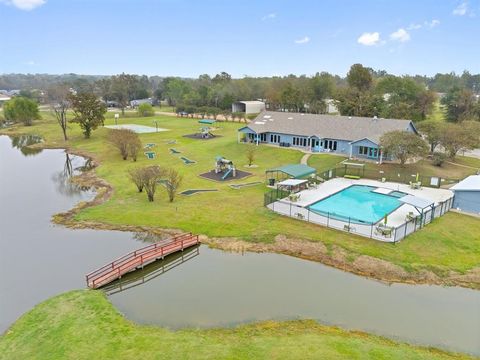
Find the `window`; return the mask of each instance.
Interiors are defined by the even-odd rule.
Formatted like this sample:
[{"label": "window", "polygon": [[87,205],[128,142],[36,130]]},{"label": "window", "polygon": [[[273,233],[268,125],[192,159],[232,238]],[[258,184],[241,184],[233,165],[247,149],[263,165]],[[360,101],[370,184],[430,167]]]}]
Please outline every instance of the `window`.
[{"label": "window", "polygon": [[358,151],[360,155],[368,155],[369,151],[369,147],[363,146],[359,146],[359,151]]}]

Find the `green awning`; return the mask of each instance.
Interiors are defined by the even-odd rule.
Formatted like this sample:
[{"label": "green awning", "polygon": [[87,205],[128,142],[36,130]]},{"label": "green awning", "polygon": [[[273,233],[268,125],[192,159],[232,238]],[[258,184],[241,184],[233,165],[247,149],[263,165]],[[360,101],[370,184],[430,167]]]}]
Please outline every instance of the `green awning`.
[{"label": "green awning", "polygon": [[303,178],[309,175],[314,174],[316,173],[316,169],[303,164],[289,164],[291,165],[287,165],[280,167],[268,170],[267,169],[267,173],[270,172],[281,172],[286,174],[294,178]]}]

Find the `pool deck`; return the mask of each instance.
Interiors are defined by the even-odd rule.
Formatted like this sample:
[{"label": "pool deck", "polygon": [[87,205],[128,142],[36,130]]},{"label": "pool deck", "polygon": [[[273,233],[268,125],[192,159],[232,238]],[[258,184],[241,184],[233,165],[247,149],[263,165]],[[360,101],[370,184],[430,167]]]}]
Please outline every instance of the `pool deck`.
[{"label": "pool deck", "polygon": [[[391,182],[383,182],[366,179],[357,180],[341,178],[335,178],[318,185],[317,188],[312,188],[299,192],[300,198],[296,201],[290,201],[287,197],[274,203],[275,211],[283,214],[287,214],[287,210],[290,206],[290,204],[294,205],[296,209],[301,208],[306,208],[310,205],[353,185],[363,185],[376,187],[375,192],[386,194],[392,191],[398,191],[431,201],[436,205],[449,199],[453,196],[453,192],[449,190],[424,187],[420,189],[411,189],[409,185]],[[407,204],[403,204],[388,215],[388,227],[396,227],[405,223],[407,215],[411,212],[418,216],[418,211],[412,206]],[[272,205],[268,206],[272,209]]]}]

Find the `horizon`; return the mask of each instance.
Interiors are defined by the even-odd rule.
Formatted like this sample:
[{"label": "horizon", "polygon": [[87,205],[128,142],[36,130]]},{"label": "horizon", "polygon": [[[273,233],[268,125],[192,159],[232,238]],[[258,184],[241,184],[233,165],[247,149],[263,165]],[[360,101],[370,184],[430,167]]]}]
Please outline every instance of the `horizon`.
[{"label": "horizon", "polygon": [[124,72],[150,76],[196,78],[202,74],[214,74],[225,71],[235,78],[285,76],[292,74],[311,76],[318,72],[324,71],[344,77],[351,64],[358,63],[376,70],[384,70],[393,75],[410,75],[433,76],[437,73],[480,73],[480,43],[479,0],[462,1],[454,0],[439,2],[434,0],[394,2],[379,0],[366,0],[361,3],[351,0],[338,1],[328,0],[311,4],[308,0],[288,1],[266,0],[258,4],[251,0],[233,6],[231,1],[210,0],[199,2],[191,0],[134,1],[92,0],[62,2],[58,0],[0,0],[0,21],[9,32],[0,45],[0,51],[9,55],[0,60],[0,73],[5,74],[42,74],[57,75],[66,74],[108,76]]}]

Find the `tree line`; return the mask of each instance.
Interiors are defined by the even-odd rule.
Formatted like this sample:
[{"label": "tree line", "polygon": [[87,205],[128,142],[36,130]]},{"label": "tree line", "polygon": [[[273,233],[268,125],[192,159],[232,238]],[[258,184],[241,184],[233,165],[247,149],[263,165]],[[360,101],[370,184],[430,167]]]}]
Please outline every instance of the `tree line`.
[{"label": "tree line", "polygon": [[[359,64],[353,64],[346,76],[342,77],[325,72],[319,72],[312,76],[248,77],[233,79],[230,74],[223,72],[212,76],[204,74],[195,79],[189,78],[120,74],[112,76],[38,75],[20,75],[16,74],[0,75],[0,89],[17,85],[22,87],[22,96],[32,98],[41,103],[50,103],[57,87],[66,86],[77,92],[91,92],[104,100],[113,102],[123,110],[130,105],[130,101],[149,97],[166,102],[178,111],[193,114],[232,117],[231,106],[233,101],[261,99],[265,101],[271,110],[317,113],[325,113],[327,109],[327,101],[333,101],[341,115],[410,119],[416,121],[424,120],[433,111],[436,100],[440,97],[446,119],[453,122],[468,120],[480,120],[480,103],[477,95],[480,90],[480,74],[472,75],[466,71],[461,74],[437,74],[433,77],[419,76],[395,76],[383,71],[377,71]],[[241,115],[234,114],[234,118]]]}]

